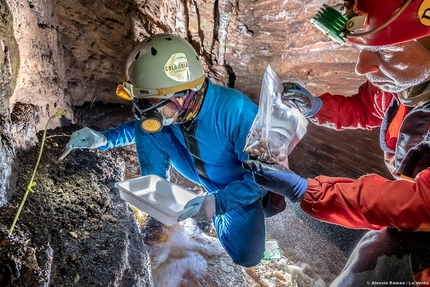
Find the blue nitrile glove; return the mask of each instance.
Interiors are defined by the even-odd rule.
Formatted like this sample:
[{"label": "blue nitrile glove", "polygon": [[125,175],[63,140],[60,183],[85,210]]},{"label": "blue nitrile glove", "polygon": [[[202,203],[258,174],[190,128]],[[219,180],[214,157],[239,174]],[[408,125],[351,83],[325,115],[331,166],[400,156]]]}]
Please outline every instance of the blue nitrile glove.
[{"label": "blue nitrile glove", "polygon": [[190,207],[194,207],[189,210],[180,216],[177,220],[178,222],[186,219],[190,217],[194,219],[199,222],[208,221],[212,219],[216,212],[216,207],[215,196],[212,194],[208,194],[204,196],[199,196],[187,202],[183,209]]},{"label": "blue nitrile glove", "polygon": [[90,149],[99,147],[104,146],[107,144],[107,140],[105,136],[101,133],[93,130],[87,127],[86,127],[74,132],[71,136],[70,141],[66,144],[66,148],[86,148]]},{"label": "blue nitrile glove", "polygon": [[301,114],[302,114],[307,118],[311,117],[315,115],[319,112],[322,107],[322,101],[319,97],[315,97],[310,94],[305,88],[296,83],[286,82],[282,82],[283,90],[281,98],[283,101],[287,101],[291,103],[298,108]]},{"label": "blue nitrile glove", "polygon": [[307,188],[307,179],[303,178],[284,167],[279,165],[263,163],[257,160],[248,160],[243,163],[243,167],[253,173],[254,179],[255,182],[265,189],[281,195],[294,202],[301,200],[305,193]]}]

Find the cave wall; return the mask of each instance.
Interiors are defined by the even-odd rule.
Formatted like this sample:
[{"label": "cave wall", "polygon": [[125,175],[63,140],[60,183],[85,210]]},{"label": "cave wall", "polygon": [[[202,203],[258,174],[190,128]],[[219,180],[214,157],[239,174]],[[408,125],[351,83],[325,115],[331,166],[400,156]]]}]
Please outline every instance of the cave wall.
[{"label": "cave wall", "polygon": [[2,0],[1,10],[4,15],[1,29],[3,49],[9,59],[11,84],[8,91],[3,89],[4,98],[10,97],[10,109],[16,102],[31,103],[44,107],[43,113],[50,116],[57,107],[70,111],[74,105],[81,105],[86,102],[122,102],[114,94],[116,85],[124,80],[124,66],[126,57],[137,42],[152,34],[165,32],[177,34],[189,40],[200,54],[207,73],[215,82],[234,87],[248,94],[254,101],[258,101],[264,71],[269,63],[281,79],[300,82],[316,95],[327,91],[350,94],[365,80],[355,75],[354,65],[357,54],[356,50],[348,45],[340,47],[330,41],[310,24],[309,20],[314,16],[323,3],[333,4],[337,1],[266,1],[260,2],[253,0],[229,1],[188,1],[121,1],[117,0],[95,1],[40,1]]},{"label": "cave wall", "polygon": [[50,105],[45,109],[48,114],[58,107],[69,109],[75,105],[96,101],[121,102],[114,94],[116,84],[124,80],[124,64],[127,56],[137,42],[152,34],[165,32],[178,34],[191,42],[201,56],[207,73],[216,82],[234,87],[244,92],[258,102],[262,78],[265,69],[269,63],[281,79],[299,81],[316,94],[329,91],[350,94],[364,80],[354,74],[354,65],[357,53],[353,47],[347,45],[340,47],[330,41],[308,22],[323,3],[333,3],[337,1],[257,1],[253,0],[231,1],[184,1],[121,1],[117,0],[95,1],[39,1],[3,0],[10,10],[9,23],[2,23],[9,29],[8,38],[13,33],[17,46],[11,46],[8,50],[17,54],[11,59],[20,61],[20,68],[11,102],[37,103],[41,106]]},{"label": "cave wall", "polygon": [[[11,111],[17,102],[39,106],[44,117],[48,117],[55,113],[56,109],[59,108],[71,112],[71,100],[65,96],[65,81],[64,54],[62,44],[58,32],[58,18],[56,17],[55,4],[51,1],[5,1],[2,6],[7,5],[13,20],[11,27],[16,44],[13,54],[14,56],[12,60],[19,62],[19,67],[16,76],[13,80],[16,84],[10,100],[10,109]],[[35,125],[38,129],[42,128],[46,121],[35,123]],[[18,56],[18,60],[14,58]]]}]

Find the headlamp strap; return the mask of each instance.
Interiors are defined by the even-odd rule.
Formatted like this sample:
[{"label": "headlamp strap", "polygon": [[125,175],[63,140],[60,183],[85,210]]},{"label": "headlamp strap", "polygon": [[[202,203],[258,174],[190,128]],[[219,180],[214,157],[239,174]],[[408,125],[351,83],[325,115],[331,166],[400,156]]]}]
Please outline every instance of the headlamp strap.
[{"label": "headlamp strap", "polygon": [[195,87],[200,85],[205,82],[205,75],[203,75],[203,76],[195,80],[181,85],[168,88],[163,88],[157,89],[158,93],[158,95],[164,95],[177,93],[177,92],[186,90],[191,89]]}]

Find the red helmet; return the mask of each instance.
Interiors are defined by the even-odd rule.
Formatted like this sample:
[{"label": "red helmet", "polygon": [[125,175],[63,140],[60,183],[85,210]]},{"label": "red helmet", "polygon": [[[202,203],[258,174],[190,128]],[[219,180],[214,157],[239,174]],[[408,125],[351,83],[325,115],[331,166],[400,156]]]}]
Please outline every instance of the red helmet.
[{"label": "red helmet", "polygon": [[[396,0],[356,0],[356,4],[353,9],[356,14],[365,16],[363,28],[350,31],[352,33],[347,35],[347,41],[356,44],[370,46],[377,46],[394,44],[408,41],[424,37],[430,34],[430,0],[416,0],[412,1]],[[395,16],[396,12],[401,12],[392,22],[378,31],[361,36],[353,34],[362,34],[379,28],[389,22],[391,17]],[[401,11],[402,7],[405,10]]]},{"label": "red helmet", "polygon": [[346,41],[355,44],[367,46],[378,46],[394,44],[405,42],[424,37],[430,35],[430,0],[345,0],[344,4],[340,4],[330,7],[324,4],[321,10],[311,21],[315,26],[339,44],[341,44]]}]

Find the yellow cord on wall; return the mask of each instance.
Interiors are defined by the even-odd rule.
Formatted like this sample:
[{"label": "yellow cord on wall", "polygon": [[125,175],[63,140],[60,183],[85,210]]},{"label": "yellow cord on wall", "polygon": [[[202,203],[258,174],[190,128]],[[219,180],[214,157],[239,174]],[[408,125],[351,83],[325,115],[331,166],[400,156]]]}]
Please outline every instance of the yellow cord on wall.
[{"label": "yellow cord on wall", "polygon": [[33,172],[32,176],[28,185],[25,193],[17,212],[8,234],[9,237],[12,233],[23,207],[29,193],[29,192],[34,193],[34,190],[32,189],[36,184],[34,180],[36,173],[41,157],[43,150],[44,144],[45,142],[48,125],[51,119],[56,118],[61,118],[65,113],[66,112],[62,111],[57,110],[55,114],[49,118],[45,127],[44,133],[43,133],[41,145],[38,158],[35,166]]}]

